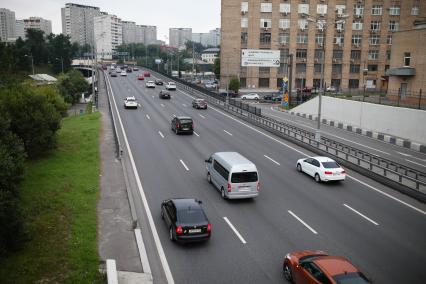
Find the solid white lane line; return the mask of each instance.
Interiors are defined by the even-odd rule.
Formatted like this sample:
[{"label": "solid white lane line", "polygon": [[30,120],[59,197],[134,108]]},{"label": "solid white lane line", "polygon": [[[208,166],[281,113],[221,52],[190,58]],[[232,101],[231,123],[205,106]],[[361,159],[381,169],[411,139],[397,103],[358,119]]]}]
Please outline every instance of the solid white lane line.
[{"label": "solid white lane line", "polygon": [[134,159],[127,137],[121,118],[116,102],[110,81],[108,77],[106,77],[111,93],[117,115],[119,121],[120,127],[122,131],[130,160],[132,166],[133,172],[135,176],[138,188],[148,220],[154,240],[161,263],[168,283],[170,284],[174,284],[174,281],[169,265],[157,231],[147,199],[144,191],[142,185],[136,166]]},{"label": "solid white lane line", "polygon": [[414,164],[419,165],[423,167],[426,167],[425,165],[419,163],[406,159],[405,160],[407,161]]},{"label": "solid white lane line", "polygon": [[228,219],[227,217],[223,217],[223,218],[229,226],[237,236],[243,244],[246,244],[246,241],[245,240],[241,235],[236,229],[233,225]]},{"label": "solid white lane line", "polygon": [[149,115],[147,114],[146,113],[146,117],[149,121],[151,119]]},{"label": "solid white lane line", "polygon": [[134,231],[136,239],[140,257],[141,258],[141,262],[143,269],[144,273],[148,273],[151,274],[151,270],[148,259],[145,246],[140,229],[135,229]]},{"label": "solid white lane line", "polygon": [[396,153],[397,153],[404,156],[411,157],[412,155],[400,152],[396,151]]},{"label": "solid white lane line", "polygon": [[319,234],[311,227],[295,214],[290,210],[288,210],[288,213],[292,215],[295,218],[307,228],[314,234]]},{"label": "solid white lane line", "polygon": [[180,159],[180,163],[183,165],[187,172],[188,170],[189,172],[189,169],[183,161],[183,160]]},{"label": "solid white lane line", "polygon": [[165,107],[165,105],[163,104],[159,104],[163,107]]},{"label": "solid white lane line", "polygon": [[355,213],[359,215],[370,222],[377,226],[379,225],[379,224],[370,218],[365,215],[354,209],[348,205],[346,204],[342,204],[346,207]]},{"label": "solid white lane line", "polygon": [[193,131],[194,134],[198,137],[199,137],[199,134],[197,132]]},{"label": "solid white lane line", "polygon": [[164,136],[161,131],[158,131],[159,135],[163,138],[164,138]]},{"label": "solid white lane line", "polygon": [[198,115],[203,118],[204,120],[205,118],[206,117],[201,114]]},{"label": "solid white lane line", "polygon": [[224,132],[231,136],[233,136],[233,134],[225,130],[223,130]]},{"label": "solid white lane line", "polygon": [[[282,141],[263,132],[257,129],[252,126],[245,123],[219,110],[214,107],[209,108],[232,120],[240,124],[245,126],[250,129],[288,148],[306,157],[310,157],[307,154],[287,144]],[[394,200],[420,213],[426,215],[426,211],[424,211],[414,206],[395,197],[376,188],[358,179],[347,174],[346,176],[359,183],[385,196]],[[178,90],[183,94],[189,97],[194,99],[194,97],[190,95],[183,91]]]},{"label": "solid white lane line", "polygon": [[266,155],[263,156],[268,159],[279,166],[280,166],[280,163],[279,163],[268,156]]}]

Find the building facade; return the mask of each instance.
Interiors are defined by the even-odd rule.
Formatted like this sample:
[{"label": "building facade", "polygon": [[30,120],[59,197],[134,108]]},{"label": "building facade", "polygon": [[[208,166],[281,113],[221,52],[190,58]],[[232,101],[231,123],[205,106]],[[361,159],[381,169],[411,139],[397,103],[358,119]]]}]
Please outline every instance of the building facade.
[{"label": "building facade", "polygon": [[147,45],[154,44],[157,40],[157,27],[155,26],[143,25],[141,26],[144,30],[144,38],[143,43]]},{"label": "building facade", "polygon": [[15,24],[16,34],[16,38],[22,37],[20,38],[25,39],[26,35],[25,31],[25,27],[24,20],[16,20]]},{"label": "building facade", "polygon": [[169,45],[175,48],[180,48],[185,47],[185,43],[192,40],[192,28],[170,28],[169,31]]},{"label": "building facade", "polygon": [[220,45],[220,29],[217,29],[209,31],[209,33],[192,33],[192,41],[202,44],[204,46],[208,47],[210,46],[215,47],[219,45]]},{"label": "building facade", "polygon": [[127,21],[122,21],[122,31],[123,43],[127,44],[128,43],[139,43],[142,41],[137,41],[136,34],[136,24],[135,22]]},{"label": "building facade", "polygon": [[100,16],[101,14],[99,7],[94,7],[71,3],[67,3],[64,8],[61,8],[62,24],[62,33],[71,37],[71,42],[77,42],[81,45],[88,44],[92,46],[94,45],[94,17]]},{"label": "building facade", "polygon": [[[321,75],[321,66],[324,62],[324,82],[327,87],[331,85],[342,90],[363,88],[387,90],[388,78],[385,74],[390,65],[392,41],[395,32],[402,29],[410,29],[417,18],[426,16],[426,1],[422,0],[249,0],[223,0],[221,6],[221,76],[225,85],[230,77],[240,77],[241,87],[277,89],[281,86],[283,77],[292,74],[292,88],[320,87]],[[241,67],[241,49],[263,49],[280,50],[280,67]],[[290,54],[293,58],[293,63],[290,67]]]},{"label": "building facade", "polygon": [[45,35],[46,36],[52,33],[52,24],[50,20],[48,20],[38,17],[30,17],[29,19],[25,19],[23,20],[24,24],[24,32],[26,36],[26,31],[29,29],[35,29],[43,31]]},{"label": "building facade", "polygon": [[0,8],[0,42],[10,42],[15,40],[16,38],[16,25],[15,12],[12,11],[4,8]]},{"label": "building facade", "polygon": [[94,31],[96,46],[96,51],[99,59],[112,59],[112,54],[115,50],[117,46],[123,44],[122,25],[121,19],[114,15],[110,15],[106,14],[94,18]]},{"label": "building facade", "polygon": [[209,64],[214,64],[214,62],[218,56],[220,52],[220,49],[218,48],[211,48],[204,50],[201,55],[201,60]]},{"label": "building facade", "polygon": [[134,22],[123,21],[123,43],[142,43],[147,45],[155,43],[157,39],[157,26],[138,25]]}]

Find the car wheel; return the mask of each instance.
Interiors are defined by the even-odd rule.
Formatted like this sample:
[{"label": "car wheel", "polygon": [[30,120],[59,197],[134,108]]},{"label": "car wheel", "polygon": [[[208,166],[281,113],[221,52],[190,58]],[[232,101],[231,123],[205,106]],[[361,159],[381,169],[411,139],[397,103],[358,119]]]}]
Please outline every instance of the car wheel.
[{"label": "car wheel", "polygon": [[172,241],[176,240],[175,239],[173,235],[173,229],[171,226],[169,229],[169,239]]},{"label": "car wheel", "polygon": [[175,134],[178,135],[178,130],[179,129],[175,128]]},{"label": "car wheel", "polygon": [[300,172],[302,172],[302,168],[300,164],[297,164],[297,170]]},{"label": "car wheel", "polygon": [[209,172],[207,174],[207,181],[211,184],[212,183],[211,178],[211,176]]},{"label": "car wheel", "polygon": [[283,273],[286,280],[290,282],[293,282],[291,269],[289,265],[286,263],[283,268]]},{"label": "car wheel", "polygon": [[321,179],[318,173],[316,173],[315,176],[315,180],[317,183],[321,182]]},{"label": "car wheel", "polygon": [[223,187],[221,189],[221,195],[223,199],[226,199],[225,191]]},{"label": "car wheel", "polygon": [[246,100],[246,97],[242,97],[242,100]]}]

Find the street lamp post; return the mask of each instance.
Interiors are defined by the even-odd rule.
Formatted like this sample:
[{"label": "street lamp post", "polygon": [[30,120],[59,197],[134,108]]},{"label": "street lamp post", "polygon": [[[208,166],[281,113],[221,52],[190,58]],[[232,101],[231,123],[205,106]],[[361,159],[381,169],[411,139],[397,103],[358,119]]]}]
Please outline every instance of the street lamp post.
[{"label": "street lamp post", "polygon": [[61,56],[60,58],[56,58],[56,60],[61,60],[61,69],[63,74],[64,72],[63,57]]},{"label": "street lamp post", "polygon": [[35,75],[34,64],[33,59],[33,55],[31,54],[29,55],[25,55],[25,57],[31,57],[32,72],[33,75]]}]

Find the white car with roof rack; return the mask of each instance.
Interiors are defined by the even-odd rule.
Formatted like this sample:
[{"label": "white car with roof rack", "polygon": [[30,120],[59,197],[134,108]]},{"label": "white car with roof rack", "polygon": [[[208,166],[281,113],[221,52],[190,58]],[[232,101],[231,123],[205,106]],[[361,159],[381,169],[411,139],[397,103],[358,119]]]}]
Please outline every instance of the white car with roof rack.
[{"label": "white car with roof rack", "polygon": [[167,90],[176,90],[176,86],[175,82],[168,82],[165,87]]},{"label": "white car with roof rack", "polygon": [[129,108],[136,108],[138,107],[138,103],[135,98],[134,96],[129,96],[131,97],[126,97],[126,99],[124,101],[124,106],[126,109]]}]

